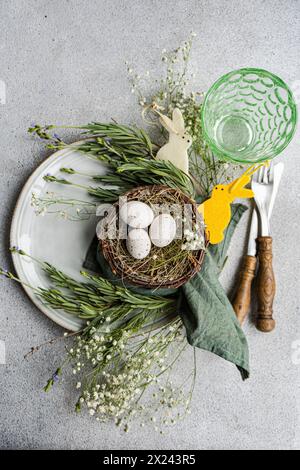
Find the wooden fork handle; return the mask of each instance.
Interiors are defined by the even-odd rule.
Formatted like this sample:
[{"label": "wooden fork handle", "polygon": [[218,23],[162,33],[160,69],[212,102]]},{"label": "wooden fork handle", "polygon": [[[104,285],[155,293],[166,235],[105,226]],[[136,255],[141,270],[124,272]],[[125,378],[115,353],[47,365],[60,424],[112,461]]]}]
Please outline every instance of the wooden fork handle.
[{"label": "wooden fork handle", "polygon": [[243,323],[249,311],[251,302],[251,287],[253,279],[255,275],[255,271],[257,260],[255,256],[246,255],[244,261],[242,269],[240,273],[239,284],[233,302],[233,307],[237,317],[241,325]]},{"label": "wooden fork handle", "polygon": [[275,278],[272,263],[273,256],[272,251],[272,237],[268,237],[258,237],[257,241],[259,265],[257,281],[258,297],[258,312],[256,322],[257,329],[262,332],[271,332],[275,327],[275,322],[273,318],[273,302],[275,294]]}]

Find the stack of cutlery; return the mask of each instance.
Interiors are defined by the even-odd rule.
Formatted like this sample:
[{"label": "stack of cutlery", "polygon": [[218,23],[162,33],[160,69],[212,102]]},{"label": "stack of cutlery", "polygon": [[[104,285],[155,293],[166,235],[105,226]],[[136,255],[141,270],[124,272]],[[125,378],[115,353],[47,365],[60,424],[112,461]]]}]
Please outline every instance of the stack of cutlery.
[{"label": "stack of cutlery", "polygon": [[254,193],[254,205],[249,235],[248,247],[240,277],[240,282],[233,303],[233,307],[240,323],[243,323],[250,309],[251,301],[251,288],[254,277],[257,276],[257,299],[258,311],[256,317],[256,325],[257,329],[263,332],[271,332],[275,327],[275,322],[273,318],[273,302],[275,294],[275,278],[272,263],[272,238],[270,235],[270,220],[274,204],[284,167],[284,163],[279,163],[275,165],[271,162],[269,166],[264,166],[252,176],[251,187]]}]

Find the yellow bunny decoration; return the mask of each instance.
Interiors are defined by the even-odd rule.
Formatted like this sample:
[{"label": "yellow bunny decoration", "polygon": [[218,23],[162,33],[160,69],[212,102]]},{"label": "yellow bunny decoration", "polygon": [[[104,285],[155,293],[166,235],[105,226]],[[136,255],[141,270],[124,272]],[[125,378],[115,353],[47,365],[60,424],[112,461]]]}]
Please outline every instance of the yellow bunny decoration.
[{"label": "yellow bunny decoration", "polygon": [[251,189],[245,189],[244,186],[249,183],[252,175],[265,164],[261,164],[259,165],[254,165],[249,168],[238,178],[232,182],[226,185],[218,185],[213,188],[211,197],[198,207],[198,211],[202,214],[205,222],[207,235],[211,244],[218,244],[224,239],[224,231],[230,222],[231,216],[231,203],[237,198],[251,198],[255,196]]}]

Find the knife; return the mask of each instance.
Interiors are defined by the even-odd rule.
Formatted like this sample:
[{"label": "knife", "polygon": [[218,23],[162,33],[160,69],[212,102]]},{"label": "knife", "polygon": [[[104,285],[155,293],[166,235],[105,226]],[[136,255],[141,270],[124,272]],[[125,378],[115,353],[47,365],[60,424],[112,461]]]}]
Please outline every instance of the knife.
[{"label": "knife", "polygon": [[[243,323],[249,311],[251,302],[251,288],[252,282],[255,276],[257,263],[257,246],[256,242],[258,235],[258,216],[256,207],[254,203],[253,209],[248,241],[247,253],[245,257],[239,280],[239,285],[233,301],[233,307],[240,324]],[[268,223],[270,220],[284,167],[284,164],[281,162],[274,166],[274,181],[273,190],[269,207],[268,216]]]},{"label": "knife", "polygon": [[253,204],[252,216],[249,234],[247,253],[244,258],[243,264],[239,279],[239,284],[232,304],[238,320],[242,325],[249,311],[251,302],[251,287],[255,274],[257,262],[256,253],[256,240],[258,233],[258,219],[255,206]]}]

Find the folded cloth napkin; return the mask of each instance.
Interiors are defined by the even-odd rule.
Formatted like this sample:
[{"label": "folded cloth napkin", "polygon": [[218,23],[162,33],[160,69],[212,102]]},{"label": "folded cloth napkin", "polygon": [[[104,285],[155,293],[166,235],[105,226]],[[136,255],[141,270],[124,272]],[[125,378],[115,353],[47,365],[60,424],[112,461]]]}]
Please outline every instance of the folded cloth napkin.
[{"label": "folded cloth napkin", "polygon": [[[236,317],[233,309],[222,286],[219,281],[218,277],[226,261],[226,255],[232,235],[242,215],[247,208],[241,204],[233,204],[231,221],[227,228],[223,242],[217,245],[212,245],[208,248],[201,271],[180,288],[172,292],[168,289],[157,289],[153,291],[128,285],[126,287],[142,293],[147,293],[153,295],[178,295],[178,310],[186,329],[188,341],[192,346],[207,350],[235,364],[238,368],[244,381],[249,375],[249,355],[247,341]],[[114,276],[103,256],[98,250],[98,241],[94,239],[89,248],[83,266],[87,269],[97,272],[111,281],[124,286],[123,281]]]},{"label": "folded cloth napkin", "polygon": [[232,216],[231,221],[226,231],[223,242],[217,245],[211,245],[206,254],[204,262],[199,273],[181,287],[181,294],[179,298],[179,312],[186,329],[188,342],[193,346],[209,351],[235,364],[239,370],[243,380],[249,378],[249,354],[247,341],[225,292],[218,279],[219,274],[224,265],[229,244],[237,224],[243,213],[247,208],[240,204],[233,204],[232,209]]}]

